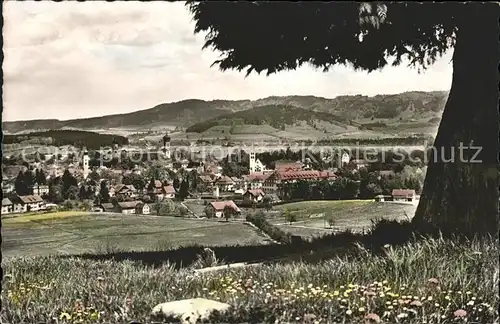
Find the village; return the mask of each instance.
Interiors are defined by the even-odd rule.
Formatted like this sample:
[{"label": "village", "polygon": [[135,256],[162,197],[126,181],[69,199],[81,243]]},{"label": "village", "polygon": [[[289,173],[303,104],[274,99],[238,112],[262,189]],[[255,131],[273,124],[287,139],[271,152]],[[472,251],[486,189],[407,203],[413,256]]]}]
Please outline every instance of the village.
[{"label": "village", "polygon": [[[127,147],[116,147],[105,152],[90,152],[83,148],[78,154],[38,154],[34,162],[4,166],[2,186],[2,215],[14,216],[18,214],[59,210],[82,210],[96,212],[154,215],[170,215],[203,218],[235,218],[245,209],[264,208],[269,211],[273,205],[296,201],[319,200],[344,200],[361,198],[384,202],[392,201],[416,204],[421,185],[412,174],[404,180],[392,170],[367,170],[371,167],[366,161],[355,159],[346,152],[339,153],[340,167],[316,170],[308,158],[303,161],[285,160],[274,160],[270,168],[260,160],[255,152],[250,152],[242,174],[236,176],[227,166],[227,162],[206,157],[175,159],[174,150],[168,141],[164,141],[160,151],[162,159],[149,164],[140,162],[110,165],[97,160],[107,154],[108,161],[126,159]],[[237,162],[230,162],[240,167]]]}]

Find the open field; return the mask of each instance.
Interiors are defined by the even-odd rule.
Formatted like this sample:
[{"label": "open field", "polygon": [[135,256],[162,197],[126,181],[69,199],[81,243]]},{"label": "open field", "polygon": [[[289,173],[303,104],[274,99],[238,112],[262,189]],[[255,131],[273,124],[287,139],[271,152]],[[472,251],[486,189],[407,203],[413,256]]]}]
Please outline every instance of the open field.
[{"label": "open field", "polygon": [[[498,239],[459,242],[446,239],[428,239],[391,248],[386,255],[376,255],[362,249],[354,250],[349,254],[316,263],[296,262],[289,264],[273,264],[203,273],[195,276],[187,269],[176,270],[166,263],[156,268],[129,261],[70,259],[46,257],[8,259],[3,262],[4,275],[0,323],[128,323],[132,322],[149,323],[157,319],[150,316],[151,308],[160,303],[195,297],[202,297],[227,303],[233,307],[230,314],[212,319],[211,323],[309,323],[303,319],[313,316],[322,323],[403,323],[407,324],[428,323],[498,323],[498,260],[499,248]],[[368,313],[378,317],[378,321],[364,321]]]},{"label": "open field", "polygon": [[207,245],[264,244],[268,241],[252,228],[240,222],[221,222],[162,216],[130,215],[101,213],[85,214],[67,216],[66,218],[59,214],[53,214],[51,218],[45,214],[14,218],[2,220],[2,247],[4,256],[26,255],[68,254],[85,253],[102,253],[117,250],[121,251],[166,249],[197,244]]},{"label": "open field", "polygon": [[[309,201],[286,204],[277,206],[273,208],[275,216],[270,216],[269,221],[273,224],[277,225],[284,230],[296,235],[305,236],[314,236],[332,233],[332,228],[324,220],[323,213],[330,210],[334,211],[335,222],[333,229],[338,230],[343,230],[347,229],[358,230],[370,228],[371,220],[382,218],[391,220],[394,219],[398,220],[412,218],[416,209],[416,205],[400,203],[382,202],[374,202],[371,200],[348,200],[346,201]],[[297,221],[290,225],[280,214],[286,209],[296,216]]]}]

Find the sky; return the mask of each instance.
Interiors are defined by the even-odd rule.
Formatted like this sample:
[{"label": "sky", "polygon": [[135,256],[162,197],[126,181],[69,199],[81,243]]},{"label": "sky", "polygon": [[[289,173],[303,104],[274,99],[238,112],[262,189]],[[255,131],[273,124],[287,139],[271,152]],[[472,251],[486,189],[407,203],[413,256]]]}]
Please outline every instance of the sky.
[{"label": "sky", "polygon": [[3,121],[53,118],[62,120],[131,112],[149,108],[161,103],[193,99],[211,100],[216,99],[240,100],[289,95],[311,95],[333,98],[340,95],[362,95],[391,94],[417,90],[422,91],[449,90],[452,77],[451,50],[422,74],[404,64],[398,67],[389,67],[370,73],[339,66],[326,73],[306,65],[294,71],[281,72],[270,76],[252,74],[245,78],[245,72],[230,71],[222,72],[216,66],[210,67],[220,54],[209,49],[202,50],[204,34],[194,34],[194,22],[183,2],[26,2],[8,1],[2,3],[4,19],[3,42],[4,60]]}]

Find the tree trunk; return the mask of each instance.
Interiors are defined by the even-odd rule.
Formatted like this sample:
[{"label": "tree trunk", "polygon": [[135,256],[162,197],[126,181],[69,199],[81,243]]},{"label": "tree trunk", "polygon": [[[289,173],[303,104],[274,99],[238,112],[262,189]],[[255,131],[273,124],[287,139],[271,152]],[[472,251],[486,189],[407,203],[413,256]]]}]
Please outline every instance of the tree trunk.
[{"label": "tree trunk", "polygon": [[498,236],[499,169],[498,158],[499,139],[498,84],[499,43],[498,22],[498,5],[491,6],[480,3],[469,7],[465,15],[457,18],[456,42],[453,58],[453,78],[450,92],[430,157],[422,194],[414,219],[415,224],[430,224],[442,230],[469,233],[490,233]]}]

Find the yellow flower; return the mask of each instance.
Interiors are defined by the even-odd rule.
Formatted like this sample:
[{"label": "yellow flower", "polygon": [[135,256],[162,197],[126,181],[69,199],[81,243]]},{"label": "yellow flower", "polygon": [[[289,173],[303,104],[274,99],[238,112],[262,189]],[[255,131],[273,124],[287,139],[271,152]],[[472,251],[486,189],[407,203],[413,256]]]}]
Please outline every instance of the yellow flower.
[{"label": "yellow flower", "polygon": [[388,282],[387,280],[386,280],[385,280],[382,282],[384,285],[389,283]]},{"label": "yellow flower", "polygon": [[69,313],[63,312],[62,314],[61,312],[60,319],[63,320],[71,320],[71,315]]},{"label": "yellow flower", "polygon": [[450,296],[446,295],[445,298],[445,300],[450,300],[451,299]]},{"label": "yellow flower", "polygon": [[339,291],[335,290],[337,291],[334,291],[333,296],[338,296],[339,295]]}]

